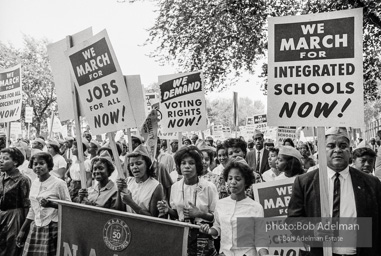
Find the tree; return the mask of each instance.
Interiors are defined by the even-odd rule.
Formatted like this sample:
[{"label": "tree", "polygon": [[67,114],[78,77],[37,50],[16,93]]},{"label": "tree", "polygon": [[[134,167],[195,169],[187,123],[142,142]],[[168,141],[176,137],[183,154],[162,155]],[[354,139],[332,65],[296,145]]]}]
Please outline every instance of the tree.
[{"label": "tree", "polygon": [[24,35],[23,41],[24,47],[20,50],[17,49],[10,45],[6,45],[0,42],[0,68],[4,69],[7,68],[12,67],[20,63],[22,67],[22,79],[23,99],[21,117],[22,122],[24,122],[25,110],[25,106],[33,107],[34,115],[32,124],[35,128],[38,136],[42,130],[47,127],[46,122],[46,118],[50,116],[52,107],[56,108],[56,97],[54,84],[48,58],[46,45],[48,44],[48,41],[44,39],[40,40]]},{"label": "tree", "polygon": [[[203,70],[206,77],[206,90],[221,90],[234,83],[233,79],[241,76],[243,72],[254,72],[255,63],[260,58],[264,57],[267,49],[267,26],[266,21],[268,16],[282,16],[323,12],[363,7],[364,13],[364,45],[364,97],[366,101],[379,98],[377,87],[375,81],[380,80],[380,71],[381,65],[379,52],[381,40],[380,34],[381,22],[380,18],[381,2],[369,0],[312,0],[308,1],[298,0],[248,0],[206,1],[166,0],[159,3],[159,10],[155,24],[150,30],[150,35],[147,43],[158,43],[158,47],[150,56],[157,58],[160,63],[171,62],[178,66],[181,71]],[[263,67],[263,75],[267,77],[267,67]],[[263,84],[263,90],[267,90],[267,84]]]},{"label": "tree", "polygon": [[[225,126],[229,126],[233,130],[234,126],[233,121],[233,100],[224,98],[218,98],[211,101],[206,99],[207,112],[211,122],[217,124],[221,124]],[[263,114],[265,111],[265,106],[262,101],[257,100],[253,102],[250,98],[246,97],[242,98],[239,98],[238,105],[238,123],[240,127],[246,124],[246,117],[253,116],[257,114]]]}]

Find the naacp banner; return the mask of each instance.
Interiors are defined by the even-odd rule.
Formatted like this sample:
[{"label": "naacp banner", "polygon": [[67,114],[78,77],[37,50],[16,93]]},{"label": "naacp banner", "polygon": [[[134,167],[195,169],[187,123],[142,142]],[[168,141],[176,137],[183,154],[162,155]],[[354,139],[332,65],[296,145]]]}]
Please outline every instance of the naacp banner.
[{"label": "naacp banner", "polygon": [[90,39],[76,45],[65,52],[67,58],[70,64],[71,73],[76,86],[84,113],[92,131],[97,134],[111,132],[128,128],[136,127],[136,123],[134,117],[126,85],[119,65],[106,31],[102,31]]},{"label": "naacp banner", "polygon": [[59,200],[55,200],[59,205],[59,215],[58,256],[62,256],[89,255],[94,256],[143,255],[170,256],[187,255],[188,228],[196,226],[190,224],[118,211],[97,207],[73,203]]},{"label": "naacp banner", "polygon": [[21,65],[15,65],[17,66],[0,71],[0,122],[5,122],[3,123],[19,120],[21,115],[22,95],[21,69]]},{"label": "naacp banner", "polygon": [[348,10],[305,15],[269,18],[269,33],[268,92],[268,125],[273,126],[283,125],[288,126],[303,126],[307,124],[311,126],[343,126],[360,128],[364,125],[363,98],[363,60],[362,51],[363,47],[362,26],[362,8]]},{"label": "naacp banner", "polygon": [[161,132],[169,132],[202,131],[207,129],[207,117],[205,101],[204,82],[203,76],[201,72],[195,72],[191,73],[184,73],[159,77],[160,95],[160,101],[159,108],[162,114],[161,125]]}]

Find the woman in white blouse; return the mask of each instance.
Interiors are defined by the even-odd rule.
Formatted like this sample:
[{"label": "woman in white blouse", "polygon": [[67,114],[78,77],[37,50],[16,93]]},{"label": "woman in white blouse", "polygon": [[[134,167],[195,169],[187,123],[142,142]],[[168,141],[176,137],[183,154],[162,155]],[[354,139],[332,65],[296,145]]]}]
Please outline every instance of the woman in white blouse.
[{"label": "woman in white blouse", "polygon": [[[170,199],[170,207],[166,201],[162,201],[158,203],[158,208],[161,214],[169,214],[172,219],[176,219],[182,221],[200,224],[201,223],[209,223],[206,225],[211,225],[214,218],[214,212],[218,197],[216,186],[214,184],[199,177],[203,172],[202,152],[196,146],[184,146],[174,156],[176,166],[181,172],[184,178],[172,185]],[[217,255],[212,238],[208,235],[200,233],[197,229],[191,229],[188,241],[188,255],[193,255],[210,256]]]},{"label": "woman in white blouse", "polygon": [[[223,175],[230,191],[231,195],[218,201],[215,210],[215,220],[213,226],[205,225],[201,225],[201,232],[211,235],[215,238],[221,236],[221,250],[226,256],[241,255],[268,255],[267,247],[263,247],[267,244],[267,238],[264,231],[257,232],[259,228],[252,217],[264,217],[264,211],[262,206],[245,195],[245,190],[252,185],[254,178],[254,174],[244,159],[240,157],[237,157],[230,161],[224,170]],[[237,230],[238,223],[237,218],[246,217],[246,222],[239,226],[239,230]],[[252,237],[248,243],[247,237]]]},{"label": "woman in white blouse", "polygon": [[[31,208],[30,208],[26,219],[18,235],[16,243],[20,247],[24,246],[23,254],[23,256],[30,255],[56,255],[58,232],[58,204],[51,201],[48,199],[55,199],[71,201],[68,189],[66,183],[62,180],[50,174],[50,172],[54,165],[52,156],[48,153],[44,152],[40,152],[32,156],[29,166],[36,173],[37,177],[32,183],[30,192]],[[24,245],[25,237],[26,233],[29,228],[28,236]]]}]

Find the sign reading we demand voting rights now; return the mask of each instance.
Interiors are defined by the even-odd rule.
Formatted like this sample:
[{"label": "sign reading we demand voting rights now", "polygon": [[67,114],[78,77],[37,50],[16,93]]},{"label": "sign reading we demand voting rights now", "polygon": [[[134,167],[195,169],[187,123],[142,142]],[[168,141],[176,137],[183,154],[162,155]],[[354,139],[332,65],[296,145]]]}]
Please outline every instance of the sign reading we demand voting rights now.
[{"label": "sign reading we demand voting rights now", "polygon": [[362,8],[357,9],[309,15],[269,18],[269,46],[268,79],[269,83],[268,90],[269,99],[268,104],[268,125],[273,126],[283,125],[288,126],[348,126],[360,128],[364,123],[363,99],[362,26]]},{"label": "sign reading we demand voting rights now", "polygon": [[187,73],[163,76],[159,77],[160,91],[160,106],[159,108],[162,114],[161,125],[161,132],[180,132],[205,130],[207,127],[205,99],[203,77],[201,72],[194,72],[192,73]]},{"label": "sign reading we demand voting rights now", "polygon": [[123,129],[136,127],[136,124],[131,106],[127,89],[122,73],[106,31],[105,30],[80,44],[78,44],[66,51],[66,55],[69,60],[72,76],[75,81],[81,103],[86,117],[93,132],[99,134]]}]

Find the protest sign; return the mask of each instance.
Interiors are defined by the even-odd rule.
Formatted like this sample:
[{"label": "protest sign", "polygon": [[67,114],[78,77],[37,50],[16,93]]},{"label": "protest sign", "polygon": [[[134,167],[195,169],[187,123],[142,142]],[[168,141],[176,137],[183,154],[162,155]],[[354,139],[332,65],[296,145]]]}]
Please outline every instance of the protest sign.
[{"label": "protest sign", "polygon": [[14,141],[15,141],[19,138],[22,138],[22,131],[21,122],[11,122],[10,125],[11,123],[10,130],[10,138]]},{"label": "protest sign", "polygon": [[158,125],[158,120],[157,111],[156,109],[152,109],[150,113],[144,123],[140,131],[141,136],[144,138],[145,144],[148,148],[149,152],[148,152],[152,161],[152,164],[155,160],[157,149]]},{"label": "protest sign", "polygon": [[[292,190],[292,186],[294,182],[295,178],[286,178],[288,179],[279,180],[270,182],[260,183],[252,185],[254,196],[254,200],[258,202],[263,206],[264,210],[264,217],[279,217],[284,216],[285,219],[287,216],[288,205],[291,198]],[[285,247],[280,247],[279,243],[283,243],[278,238],[284,236],[290,237],[292,233],[288,230],[283,232],[279,232],[276,234],[271,234],[269,238],[270,240],[269,253],[272,255],[284,255],[297,256],[300,248],[287,247],[285,244]],[[276,222],[284,221],[284,219],[276,218]]]},{"label": "protest sign", "polygon": [[118,211],[97,207],[71,203],[64,201],[55,200],[59,205],[59,225],[58,246],[57,255],[61,256],[88,255],[100,255],[104,256],[127,255],[143,255],[170,256],[187,255],[187,245],[189,228],[197,226],[185,223]]},{"label": "protest sign", "polygon": [[33,107],[25,107],[25,122],[28,123],[32,123],[33,115]]},{"label": "protest sign", "polygon": [[21,69],[21,65],[15,65],[17,66],[0,71],[0,118],[1,122],[9,122],[19,120],[21,115],[22,97],[22,92]]},{"label": "protest sign", "polygon": [[159,102],[159,98],[156,93],[145,93],[146,110],[147,115],[152,111],[150,110],[154,107],[152,105]]},{"label": "protest sign", "polygon": [[227,139],[227,138],[231,138],[232,136],[231,132],[231,128],[229,127],[224,127],[226,126],[222,127],[223,136]]},{"label": "protest sign", "polygon": [[135,119],[137,127],[140,127],[143,123],[147,114],[145,113],[144,96],[144,89],[142,84],[141,83],[140,75],[129,75],[124,77],[127,88],[128,93]]},{"label": "protest sign", "polygon": [[316,14],[269,18],[269,33],[268,90],[268,125],[274,126],[283,125],[303,126],[307,124],[311,126],[341,126],[362,127],[364,123],[363,100],[363,58],[362,51],[363,47],[362,36],[362,8],[333,12],[328,12]]},{"label": "protest sign", "polygon": [[[54,43],[47,46],[48,55],[53,76],[56,92],[59,115],[62,121],[74,119],[73,96],[71,88],[72,80],[70,74],[70,68],[66,60],[65,51],[71,47],[71,46],[76,45],[92,37],[93,35],[92,28],[88,28],[84,30],[70,36],[71,41],[66,38]],[[83,113],[83,110],[79,112]]]},{"label": "protest sign", "polygon": [[172,132],[176,131],[180,132],[205,130],[207,127],[207,117],[205,101],[204,82],[203,76],[201,72],[195,72],[191,73],[185,73],[159,77],[160,95],[160,111],[162,115],[161,124],[162,132]]},{"label": "protest sign", "polygon": [[292,186],[295,178],[288,178],[281,180],[275,181],[262,183],[258,183],[253,185],[254,199],[262,205],[264,209],[264,217],[268,217],[287,216],[287,209],[289,201],[291,197],[292,190]]},{"label": "protest sign", "polygon": [[261,114],[263,115],[254,115],[254,129],[257,130],[261,131],[263,134],[266,131],[267,127],[267,115],[265,114]]},{"label": "protest sign", "polygon": [[276,143],[279,147],[279,145],[283,145],[283,141],[287,138],[294,140],[296,139],[296,127],[291,127],[279,126],[277,129],[276,137],[276,141],[275,145]]},{"label": "protest sign", "polygon": [[54,116],[53,121],[53,126],[51,127],[52,122],[51,118],[47,118],[48,130],[50,131],[51,129],[53,133],[62,133],[62,125],[59,118],[56,116]]},{"label": "protest sign", "polygon": [[223,125],[214,125],[212,129],[212,134],[214,139],[217,140],[224,140]]},{"label": "protest sign", "polygon": [[110,132],[126,128],[136,127],[136,124],[127,89],[121,70],[106,31],[102,31],[90,39],[71,48],[65,52],[67,58],[70,64],[70,70],[76,86],[84,113],[93,133],[103,133]]}]

